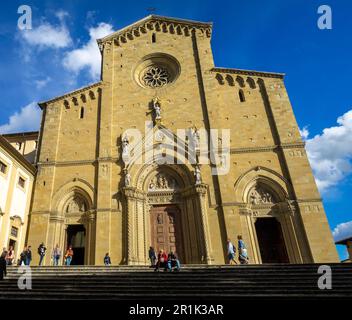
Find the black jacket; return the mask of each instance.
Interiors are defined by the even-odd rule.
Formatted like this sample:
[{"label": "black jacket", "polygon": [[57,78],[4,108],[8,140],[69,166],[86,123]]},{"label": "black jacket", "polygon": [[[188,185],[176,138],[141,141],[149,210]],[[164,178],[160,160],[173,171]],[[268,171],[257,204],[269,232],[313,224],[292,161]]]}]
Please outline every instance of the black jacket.
[{"label": "black jacket", "polygon": [[7,274],[6,269],[6,261],[4,257],[0,257],[0,272],[2,272],[6,275]]}]

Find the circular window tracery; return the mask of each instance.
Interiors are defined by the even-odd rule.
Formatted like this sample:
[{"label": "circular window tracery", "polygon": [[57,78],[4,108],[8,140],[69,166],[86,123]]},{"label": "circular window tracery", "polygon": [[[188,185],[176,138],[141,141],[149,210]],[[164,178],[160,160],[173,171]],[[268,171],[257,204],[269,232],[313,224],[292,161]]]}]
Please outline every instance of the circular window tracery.
[{"label": "circular window tracery", "polygon": [[157,66],[153,66],[146,70],[144,74],[143,79],[145,85],[153,88],[156,87],[160,87],[165,85],[169,82],[170,78],[168,71],[164,68]]},{"label": "circular window tracery", "polygon": [[172,56],[168,54],[164,53],[154,53],[144,57],[139,61],[135,67],[132,72],[134,78],[138,85],[144,88],[155,89],[174,83],[177,79],[180,73],[180,65],[178,61]]}]

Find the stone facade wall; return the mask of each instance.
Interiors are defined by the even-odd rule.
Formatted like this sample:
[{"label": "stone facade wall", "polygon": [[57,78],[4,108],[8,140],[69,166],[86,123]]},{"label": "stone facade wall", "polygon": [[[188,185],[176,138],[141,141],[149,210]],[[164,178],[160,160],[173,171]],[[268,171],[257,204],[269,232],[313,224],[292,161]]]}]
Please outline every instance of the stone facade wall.
[{"label": "stone facade wall", "polygon": [[[44,240],[50,251],[56,243],[65,244],[65,229],[68,223],[84,223],[89,236],[86,263],[102,264],[104,253],[109,252],[114,263],[127,263],[132,250],[138,257],[130,263],[147,264],[146,252],[138,256],[138,246],[148,247],[148,225],[140,219],[141,211],[147,216],[147,194],[137,186],[138,176],[144,166],[136,164],[131,168],[132,189],[124,189],[121,139],[126,129],[139,129],[144,136],[145,121],[152,120],[150,105],[155,96],[160,99],[162,114],[162,126],[173,132],[194,127],[208,129],[230,129],[230,169],[227,175],[213,176],[210,165],[201,165],[203,188],[183,192],[185,209],[199,211],[200,235],[198,251],[210,256],[206,263],[224,263],[226,259],[226,239],[242,234],[247,245],[252,262],[261,263],[254,225],[257,215],[267,216],[270,210],[249,205],[244,195],[255,181],[266,182],[281,195],[275,208],[283,229],[290,262],[332,262],[338,259],[324,211],[281,75],[275,74],[214,68],[209,32],[205,28],[180,22],[180,30],[176,20],[171,28],[168,21],[165,26],[159,21],[153,28],[143,26],[124,37],[108,37],[100,42],[102,57],[102,79],[99,83],[52,100],[43,105],[44,111],[39,150],[38,172],[32,207],[28,243],[35,247]],[[171,55],[179,64],[179,73],[174,83],[158,88],[143,88],[136,80],[138,68],[147,56],[158,60]],[[90,205],[82,215],[71,216],[63,211],[66,194],[77,191]],[[194,166],[187,164],[184,171],[193,176]],[[133,233],[132,227],[145,232],[144,238]],[[246,101],[241,102],[240,89]],[[194,197],[187,205],[186,197]],[[84,118],[79,117],[84,106]]]}]

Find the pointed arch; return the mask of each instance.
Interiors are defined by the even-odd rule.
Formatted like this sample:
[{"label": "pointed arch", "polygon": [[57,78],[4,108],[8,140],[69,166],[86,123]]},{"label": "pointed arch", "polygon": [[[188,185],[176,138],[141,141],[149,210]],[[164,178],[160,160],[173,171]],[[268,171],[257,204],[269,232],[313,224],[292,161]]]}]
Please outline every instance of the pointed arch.
[{"label": "pointed arch", "polygon": [[265,186],[276,194],[278,198],[278,201],[283,201],[287,198],[292,188],[289,182],[285,178],[275,171],[265,167],[254,167],[246,172],[240,176],[234,185],[235,197],[235,202],[246,203],[249,197],[249,193],[254,186],[259,183]]},{"label": "pointed arch", "polygon": [[86,211],[93,209],[94,197],[94,189],[89,183],[82,179],[74,179],[69,181],[64,184],[54,193],[53,197],[53,201],[52,212],[55,212],[61,215],[64,214],[65,208],[70,200],[75,196],[80,197],[84,202],[86,207]]}]

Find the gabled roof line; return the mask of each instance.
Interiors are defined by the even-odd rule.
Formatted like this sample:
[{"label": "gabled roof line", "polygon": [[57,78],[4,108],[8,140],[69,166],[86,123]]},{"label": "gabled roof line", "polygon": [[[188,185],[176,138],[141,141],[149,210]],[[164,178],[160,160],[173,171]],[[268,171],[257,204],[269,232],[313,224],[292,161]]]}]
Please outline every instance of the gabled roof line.
[{"label": "gabled roof line", "polygon": [[250,75],[257,76],[269,77],[278,78],[284,78],[285,74],[286,73],[267,72],[261,71],[249,70],[233,68],[227,68],[215,67],[210,70],[212,72],[213,72],[236,74]]},{"label": "gabled roof line", "polygon": [[45,107],[48,103],[51,103],[59,100],[64,99],[69,97],[80,93],[98,86],[102,84],[102,81],[100,81],[95,83],[79,88],[74,90],[60,96],[57,96],[49,100],[38,102],[38,104],[40,107],[41,108]]},{"label": "gabled roof line", "polygon": [[186,25],[210,29],[212,28],[212,22],[202,22],[184,19],[155,15],[149,15],[127,26],[120,29],[105,37],[98,39],[97,40],[98,44],[102,43],[108,40],[110,40],[130,31],[132,31],[136,29],[147,22],[160,21],[171,23]]}]

